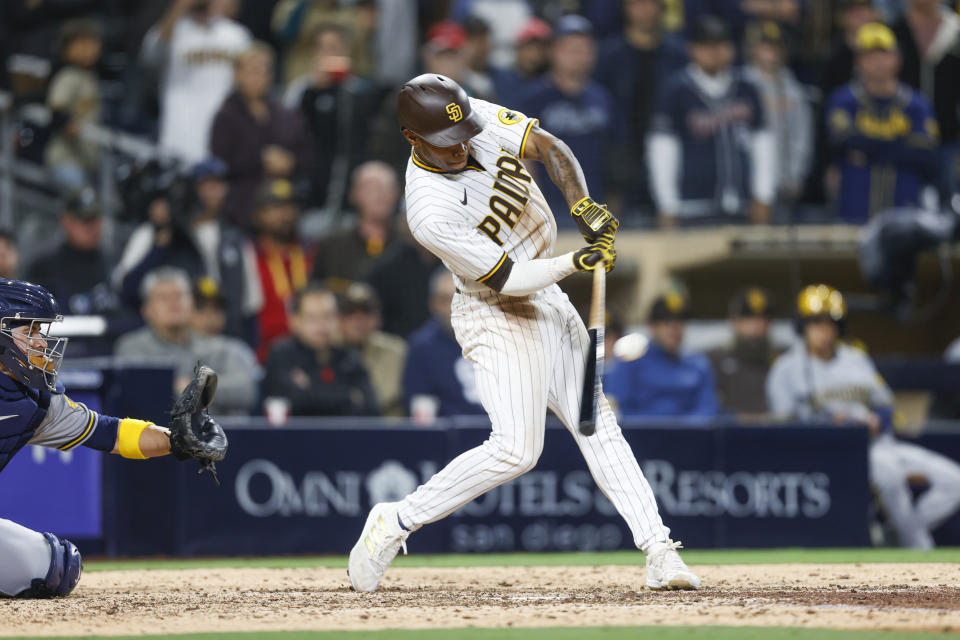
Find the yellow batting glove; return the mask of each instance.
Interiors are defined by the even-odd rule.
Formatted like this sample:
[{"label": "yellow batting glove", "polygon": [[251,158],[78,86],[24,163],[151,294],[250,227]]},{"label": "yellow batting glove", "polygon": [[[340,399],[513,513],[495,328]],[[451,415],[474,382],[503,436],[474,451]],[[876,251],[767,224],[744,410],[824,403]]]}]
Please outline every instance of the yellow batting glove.
[{"label": "yellow batting glove", "polygon": [[579,271],[586,272],[594,270],[599,264],[603,263],[607,272],[609,272],[613,269],[616,258],[616,252],[614,244],[614,231],[609,231],[601,236],[597,241],[581,249],[574,253],[573,258],[574,265]]},{"label": "yellow batting glove", "polygon": [[610,213],[605,204],[596,203],[591,197],[587,196],[578,201],[571,209],[571,214],[575,221],[579,230],[586,241],[591,243],[596,241],[602,235],[609,232],[615,233],[619,225],[619,221]]}]

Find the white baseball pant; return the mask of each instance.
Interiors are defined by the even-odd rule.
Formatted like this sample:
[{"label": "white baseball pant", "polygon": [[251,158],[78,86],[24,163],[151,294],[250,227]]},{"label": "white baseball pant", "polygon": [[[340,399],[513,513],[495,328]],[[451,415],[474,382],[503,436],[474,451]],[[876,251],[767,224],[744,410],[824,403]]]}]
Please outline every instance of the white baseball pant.
[{"label": "white baseball pant", "polygon": [[585,360],[589,346],[588,335],[581,318],[565,294],[555,285],[526,297],[503,296],[492,291],[474,294],[456,293],[452,305],[452,324],[465,358],[474,364],[478,393],[492,423],[492,434],[483,444],[460,455],[400,503],[399,515],[403,525],[412,530],[444,517],[493,488],[533,469],[543,449],[547,408],[553,411],[574,437],[598,486],[627,522],[637,547],[644,550],[654,543],[667,541],[670,530],[661,522],[654,495],[620,429],[609,403],[603,398],[595,434],[587,438],[578,431]]}]

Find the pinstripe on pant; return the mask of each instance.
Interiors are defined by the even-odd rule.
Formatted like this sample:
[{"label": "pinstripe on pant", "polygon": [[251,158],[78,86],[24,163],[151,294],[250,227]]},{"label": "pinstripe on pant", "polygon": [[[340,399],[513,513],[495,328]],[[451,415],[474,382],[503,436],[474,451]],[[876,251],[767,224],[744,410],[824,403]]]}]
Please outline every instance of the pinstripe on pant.
[{"label": "pinstripe on pant", "polygon": [[644,549],[654,542],[666,542],[669,532],[660,519],[654,496],[605,398],[595,434],[587,438],[577,430],[588,335],[580,316],[559,287],[554,285],[535,294],[518,298],[495,293],[457,294],[452,303],[452,324],[466,359],[473,362],[480,399],[492,422],[492,433],[485,443],[460,455],[400,503],[399,512],[403,524],[411,529],[441,519],[486,492],[534,468],[543,448],[547,408],[555,413],[577,442],[595,481],[629,525],[637,548]]}]

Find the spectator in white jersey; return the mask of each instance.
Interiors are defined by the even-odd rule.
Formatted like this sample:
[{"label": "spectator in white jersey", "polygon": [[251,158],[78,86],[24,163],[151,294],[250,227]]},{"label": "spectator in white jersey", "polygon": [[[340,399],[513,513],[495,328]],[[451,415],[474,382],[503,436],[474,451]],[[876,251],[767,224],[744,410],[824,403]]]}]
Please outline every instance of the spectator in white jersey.
[{"label": "spectator in white jersey", "polygon": [[[797,300],[798,326],[803,339],[774,363],[766,384],[768,403],[772,412],[784,419],[863,426],[870,434],[869,463],[870,480],[902,547],[929,549],[935,545],[930,533],[960,508],[960,465],[945,456],[895,438],[892,429],[893,397],[866,353],[838,341],[845,327],[846,305],[842,294],[832,287],[821,284],[809,286],[802,290]],[[912,496],[910,481],[921,476],[930,487],[915,501]]]},{"label": "spectator in white jersey", "polygon": [[208,154],[209,134],[214,116],[233,85],[233,63],[235,58],[250,45],[251,39],[247,29],[227,17],[235,0],[172,0],[166,12],[145,36],[140,56],[146,64],[162,68],[161,111],[159,142],[161,148],[190,164],[201,161]]}]

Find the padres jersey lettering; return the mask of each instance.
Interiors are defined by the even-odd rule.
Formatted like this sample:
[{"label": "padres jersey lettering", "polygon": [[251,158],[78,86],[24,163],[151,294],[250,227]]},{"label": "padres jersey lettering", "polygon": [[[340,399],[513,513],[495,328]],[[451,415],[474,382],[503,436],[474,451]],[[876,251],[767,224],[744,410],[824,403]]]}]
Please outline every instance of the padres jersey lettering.
[{"label": "padres jersey lettering", "polygon": [[[492,195],[489,200],[489,207],[496,217],[487,215],[477,228],[486,234],[501,247],[503,242],[499,237],[501,226],[500,221],[504,222],[512,230],[529,201],[529,185],[532,181],[531,177],[524,171],[521,163],[514,157],[506,155],[500,157],[497,161],[497,166],[501,168],[492,187],[503,195]],[[516,182],[523,179],[527,184]]]},{"label": "padres jersey lettering", "polygon": [[485,129],[470,141],[470,158],[465,169],[457,173],[441,173],[412,155],[406,173],[406,199],[408,224],[415,239],[440,258],[454,275],[458,290],[476,292],[490,290],[483,283],[508,256],[515,263],[551,256],[556,236],[556,223],[540,190],[520,161],[530,130],[537,120],[480,100],[470,99],[471,108],[484,117]]}]

